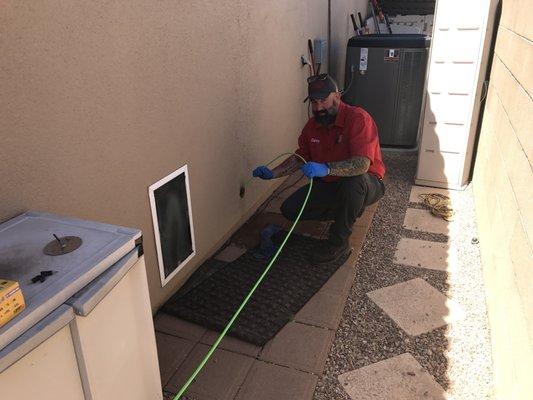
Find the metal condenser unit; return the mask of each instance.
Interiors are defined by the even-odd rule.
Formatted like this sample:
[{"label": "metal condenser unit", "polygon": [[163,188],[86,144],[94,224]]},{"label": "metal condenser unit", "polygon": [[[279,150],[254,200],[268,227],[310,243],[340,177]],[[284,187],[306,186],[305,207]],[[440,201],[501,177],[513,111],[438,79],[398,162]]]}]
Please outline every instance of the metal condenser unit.
[{"label": "metal condenser unit", "polygon": [[347,50],[345,84],[347,89],[343,96],[343,100],[348,104],[360,106],[370,113],[378,127],[381,146],[389,147],[410,148],[416,147],[425,80],[430,38],[421,34],[382,35],[366,35],[353,37],[349,40]]}]

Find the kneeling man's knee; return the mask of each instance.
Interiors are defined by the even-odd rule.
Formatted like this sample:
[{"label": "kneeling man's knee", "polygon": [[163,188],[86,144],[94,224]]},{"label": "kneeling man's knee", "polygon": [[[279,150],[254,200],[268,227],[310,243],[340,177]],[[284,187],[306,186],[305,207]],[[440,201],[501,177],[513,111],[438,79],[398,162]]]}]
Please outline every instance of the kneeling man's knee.
[{"label": "kneeling man's knee", "polygon": [[351,177],[345,178],[341,180],[341,191],[346,194],[355,195],[364,195],[365,193],[366,184],[364,175],[359,175]]}]

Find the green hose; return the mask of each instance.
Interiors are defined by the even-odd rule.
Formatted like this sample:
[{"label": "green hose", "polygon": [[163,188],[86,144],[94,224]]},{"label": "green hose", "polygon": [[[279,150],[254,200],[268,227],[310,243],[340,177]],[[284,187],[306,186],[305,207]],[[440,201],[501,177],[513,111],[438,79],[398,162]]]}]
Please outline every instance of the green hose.
[{"label": "green hose", "polygon": [[[173,399],[174,400],[178,400],[182,396],[199,373],[203,368],[235,321],[257,288],[261,283],[269,271],[271,267],[276,260],[298,222],[310,196],[314,179],[310,179],[309,188],[307,194],[300,210],[290,229],[282,243],[262,274],[243,301],[235,313],[202,361]],[[300,158],[305,164],[306,160],[296,153],[283,153],[268,163],[267,166],[271,164],[280,158],[286,155],[294,155]],[[247,185],[251,182],[251,179],[244,184]]]}]

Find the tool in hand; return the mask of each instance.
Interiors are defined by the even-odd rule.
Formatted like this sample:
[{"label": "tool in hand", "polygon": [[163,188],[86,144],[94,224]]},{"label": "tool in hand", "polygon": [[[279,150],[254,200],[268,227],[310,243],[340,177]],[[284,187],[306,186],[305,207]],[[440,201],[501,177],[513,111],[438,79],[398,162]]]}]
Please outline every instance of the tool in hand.
[{"label": "tool in hand", "polygon": [[[306,162],[300,155],[290,152],[280,154],[278,157],[277,157],[272,160],[264,166],[256,168],[254,175],[243,183],[241,185],[239,191],[239,197],[244,198],[247,186],[251,183],[253,179],[262,177],[261,175],[265,174],[269,175],[268,170],[271,173],[269,166],[274,163],[281,158],[285,156],[295,155],[297,157],[304,163]],[[269,177],[265,176],[266,179],[271,179],[274,177],[272,176]]]}]

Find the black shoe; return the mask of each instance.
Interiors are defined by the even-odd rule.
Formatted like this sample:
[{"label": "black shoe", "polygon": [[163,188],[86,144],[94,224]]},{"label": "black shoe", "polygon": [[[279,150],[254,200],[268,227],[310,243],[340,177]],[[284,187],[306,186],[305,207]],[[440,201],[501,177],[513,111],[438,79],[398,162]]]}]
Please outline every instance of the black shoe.
[{"label": "black shoe", "polygon": [[350,252],[351,250],[347,242],[343,242],[340,244],[334,243],[328,240],[321,246],[312,254],[311,261],[317,264],[324,264],[333,262],[337,261]]}]

